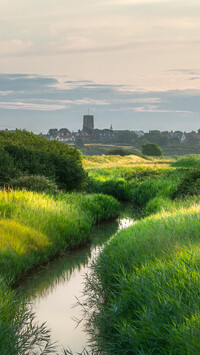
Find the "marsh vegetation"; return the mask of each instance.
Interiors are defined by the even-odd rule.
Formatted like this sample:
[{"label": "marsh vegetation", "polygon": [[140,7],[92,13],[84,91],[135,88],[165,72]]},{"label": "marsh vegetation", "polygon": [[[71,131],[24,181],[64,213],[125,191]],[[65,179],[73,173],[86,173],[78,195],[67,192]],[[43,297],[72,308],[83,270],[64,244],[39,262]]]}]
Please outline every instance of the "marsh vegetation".
[{"label": "marsh vegetation", "polygon": [[66,147],[57,142],[45,142],[28,133],[17,132],[13,135],[6,133],[0,133],[0,159],[2,163],[0,175],[0,309],[1,318],[0,327],[0,353],[17,354],[34,353],[34,346],[40,343],[43,354],[57,351],[52,346],[49,332],[44,325],[39,326],[34,323],[34,317],[26,305],[27,301],[17,297],[16,288],[27,274],[36,270],[66,252],[90,241],[92,228],[99,223],[115,219],[119,214],[121,202],[128,203],[137,214],[138,222],[115,236],[108,242],[96,261],[92,264],[90,277],[87,284],[88,300],[88,309],[93,309],[90,320],[93,334],[93,352],[109,354],[171,354],[175,353],[190,354],[200,353],[199,337],[200,333],[199,318],[200,308],[199,251],[200,207],[199,203],[200,185],[200,159],[197,155],[169,158],[149,158],[133,155],[124,156],[112,155],[97,157],[82,157],[76,149]]}]

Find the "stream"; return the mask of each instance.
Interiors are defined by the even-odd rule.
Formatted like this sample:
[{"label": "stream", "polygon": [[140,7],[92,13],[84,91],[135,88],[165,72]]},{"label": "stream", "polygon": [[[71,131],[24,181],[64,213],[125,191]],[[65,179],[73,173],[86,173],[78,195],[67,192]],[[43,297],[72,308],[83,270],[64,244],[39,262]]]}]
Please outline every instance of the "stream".
[{"label": "stream", "polygon": [[36,316],[36,320],[40,323],[46,323],[47,328],[51,329],[51,338],[53,342],[57,340],[58,349],[57,354],[63,354],[62,348],[70,349],[74,354],[82,352],[85,346],[87,349],[87,343],[90,337],[85,330],[84,320],[77,325],[77,319],[80,320],[82,312],[81,306],[73,307],[77,303],[77,299],[81,299],[83,295],[85,276],[88,270],[88,267],[92,259],[96,257],[102,249],[106,241],[113,237],[118,231],[126,228],[135,223],[129,209],[129,214],[124,217],[124,213],[118,220],[95,227],[92,232],[92,240],[90,244],[68,253],[62,257],[48,265],[36,274],[26,278],[20,288],[20,291],[27,295],[31,299],[32,309]]}]

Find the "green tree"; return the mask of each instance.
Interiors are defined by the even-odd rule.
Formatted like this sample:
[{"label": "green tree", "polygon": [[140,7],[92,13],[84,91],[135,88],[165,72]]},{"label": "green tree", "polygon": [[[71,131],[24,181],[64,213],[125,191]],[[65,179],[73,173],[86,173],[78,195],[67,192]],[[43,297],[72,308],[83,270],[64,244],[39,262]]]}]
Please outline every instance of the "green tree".
[{"label": "green tree", "polygon": [[12,158],[9,153],[5,151],[1,146],[0,148],[0,186],[7,185],[10,179],[19,175],[19,170],[16,168],[14,160]]},{"label": "green tree", "polygon": [[158,145],[153,143],[149,143],[149,144],[142,145],[142,152],[144,155],[151,156],[162,156],[163,154],[163,153],[161,149]]},{"label": "green tree", "polygon": [[145,133],[145,137],[150,143],[154,143],[159,145],[164,146],[168,145],[168,141],[169,141],[168,137],[163,134],[163,133],[158,130],[153,130],[149,131],[149,133]]},{"label": "green tree", "polygon": [[126,130],[118,134],[116,138],[115,137],[116,142],[120,143],[133,144],[137,142],[138,140],[138,136],[135,132],[131,132],[131,131]]},{"label": "green tree", "polygon": [[76,139],[76,144],[75,142],[76,148],[80,149],[78,148],[83,148],[84,146],[84,140],[80,138],[78,139]]}]

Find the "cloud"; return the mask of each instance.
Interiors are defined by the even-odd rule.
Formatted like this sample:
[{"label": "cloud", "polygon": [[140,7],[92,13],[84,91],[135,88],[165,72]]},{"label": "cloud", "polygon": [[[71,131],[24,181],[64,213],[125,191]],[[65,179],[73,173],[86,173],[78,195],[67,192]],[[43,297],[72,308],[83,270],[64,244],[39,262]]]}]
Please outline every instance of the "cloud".
[{"label": "cloud", "polygon": [[39,92],[41,90],[45,89],[46,91],[51,89],[52,86],[58,83],[57,79],[54,78],[49,76],[43,77],[45,76],[31,75],[26,74],[28,75],[5,74],[1,74],[0,77],[0,85],[1,91],[19,91],[17,92],[24,91],[35,91]]},{"label": "cloud", "polygon": [[191,113],[191,111],[179,110],[173,110],[161,109],[157,106],[153,105],[148,105],[150,106],[142,106],[133,108],[133,111],[139,112],[154,113]]},{"label": "cloud", "polygon": [[191,77],[187,80],[192,80],[190,81],[195,80],[199,80],[200,78],[200,77],[196,76],[192,77]]},{"label": "cloud", "polygon": [[18,102],[0,102],[0,109],[19,110],[25,110],[44,111],[55,111],[65,109],[68,107],[65,105],[60,105],[44,104],[36,103]]},{"label": "cloud", "polygon": [[11,39],[13,40],[4,41],[0,41],[0,56],[14,55],[18,54],[16,55],[22,54],[28,52],[33,45],[32,41],[24,41],[17,39]]},{"label": "cloud", "polygon": [[99,106],[104,105],[102,106],[109,105],[109,101],[105,100],[91,99],[90,98],[80,99],[78,100],[74,98],[74,100],[64,100],[66,99],[61,100],[55,99],[31,99],[32,102],[33,100],[39,102],[45,102],[48,104],[56,104],[54,103],[61,104],[65,104],[80,105],[84,105],[91,106],[95,105]]},{"label": "cloud", "polygon": [[6,91],[5,89],[4,91],[0,91],[0,96],[6,96],[12,94],[13,91],[12,90],[8,90]]},{"label": "cloud", "polygon": [[[66,76],[60,77],[31,75],[14,75],[0,74],[0,85],[1,89],[0,94],[0,114],[3,121],[7,122],[10,127],[26,128],[35,131],[46,131],[52,127],[67,127],[73,131],[82,127],[82,116],[86,113],[89,107],[91,113],[95,115],[95,127],[104,128],[108,126],[112,123],[116,129],[142,129],[146,131],[153,127],[159,129],[182,129],[182,120],[188,118],[187,125],[184,125],[184,130],[191,125],[191,130],[199,128],[200,101],[199,100],[200,90],[149,90],[144,91],[139,90],[135,87],[123,85],[106,85],[85,80],[69,80]],[[187,73],[186,78],[192,76]]]}]

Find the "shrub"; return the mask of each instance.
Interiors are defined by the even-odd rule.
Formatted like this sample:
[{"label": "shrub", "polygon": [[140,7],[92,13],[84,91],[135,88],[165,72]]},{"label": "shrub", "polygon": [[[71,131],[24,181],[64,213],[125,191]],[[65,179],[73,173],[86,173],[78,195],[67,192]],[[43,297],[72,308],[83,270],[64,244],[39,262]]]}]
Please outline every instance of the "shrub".
[{"label": "shrub", "polygon": [[117,155],[121,156],[132,155],[138,155],[136,154],[135,154],[129,150],[121,148],[115,148],[117,149],[112,149],[106,152],[106,155]]},{"label": "shrub", "polygon": [[18,175],[19,173],[20,172],[16,169],[13,158],[2,148],[0,148],[0,186],[8,185],[6,184],[9,182],[10,178],[12,178]]},{"label": "shrub", "polygon": [[187,173],[176,187],[172,193],[172,197],[173,199],[178,198],[184,198],[190,196],[198,196],[200,193],[200,170],[194,170],[196,171],[191,171],[187,172]]},{"label": "shrub", "polygon": [[45,192],[53,194],[57,192],[58,190],[58,186],[52,181],[44,176],[34,175],[29,175],[27,176],[23,176],[13,179],[10,180],[9,185],[14,189],[25,189],[31,191],[41,192]]},{"label": "shrub", "polygon": [[158,145],[153,143],[149,143],[149,144],[142,145],[142,152],[144,155],[151,156],[162,156],[163,154],[161,149]]},{"label": "shrub", "polygon": [[161,176],[166,173],[172,171],[172,168],[148,167],[143,166],[139,166],[128,170],[124,172],[124,177],[126,180],[137,179],[138,181],[142,181],[148,179],[150,179],[156,177]]},{"label": "shrub", "polygon": [[51,179],[55,180],[59,187],[69,190],[82,188],[87,175],[82,166],[82,158],[81,154],[77,149],[69,147],[62,143],[55,141],[50,141],[28,132],[17,131],[13,133],[2,131],[0,131],[0,143],[4,149],[10,156],[18,170],[19,170],[26,175],[43,175]]},{"label": "shrub", "polygon": [[83,168],[81,164],[69,156],[60,154],[52,151],[38,150],[21,146],[10,145],[5,148],[12,158],[16,165],[18,169],[23,173],[27,175],[43,175],[50,179],[55,180],[59,187],[68,190],[77,189],[81,188],[84,183],[85,179],[87,175]]}]

